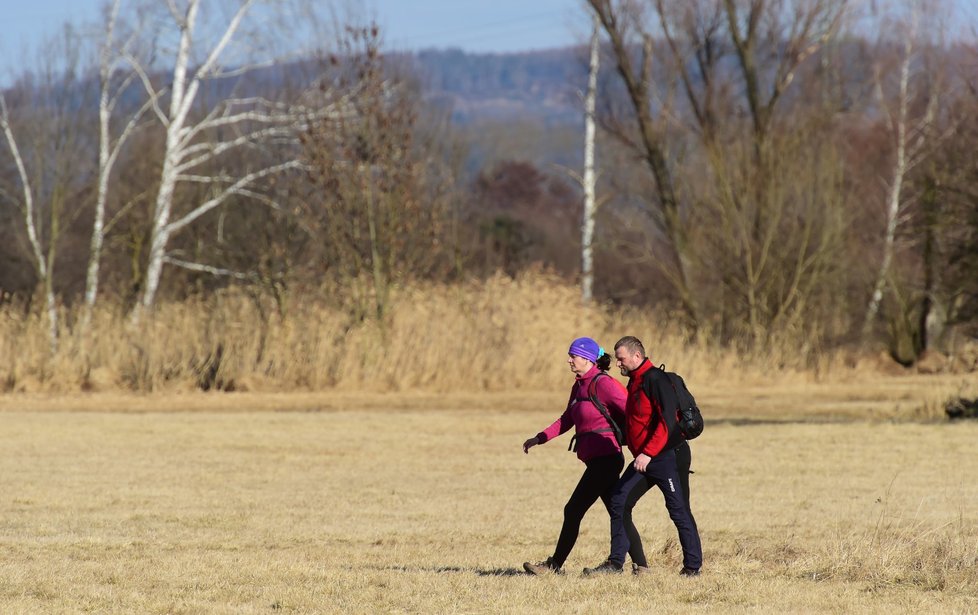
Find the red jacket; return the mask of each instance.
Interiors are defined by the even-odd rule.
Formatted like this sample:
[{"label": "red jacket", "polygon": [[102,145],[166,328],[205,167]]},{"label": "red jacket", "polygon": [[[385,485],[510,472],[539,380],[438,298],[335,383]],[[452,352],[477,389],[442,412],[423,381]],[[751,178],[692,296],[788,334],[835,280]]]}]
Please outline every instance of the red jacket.
[{"label": "red jacket", "polygon": [[627,386],[628,396],[625,409],[627,432],[626,442],[629,449],[634,456],[644,453],[652,458],[662,452],[668,440],[668,430],[666,424],[663,420],[661,407],[657,401],[648,397],[645,393],[642,385],[646,372],[653,368],[651,361],[647,358],[630,376]]}]

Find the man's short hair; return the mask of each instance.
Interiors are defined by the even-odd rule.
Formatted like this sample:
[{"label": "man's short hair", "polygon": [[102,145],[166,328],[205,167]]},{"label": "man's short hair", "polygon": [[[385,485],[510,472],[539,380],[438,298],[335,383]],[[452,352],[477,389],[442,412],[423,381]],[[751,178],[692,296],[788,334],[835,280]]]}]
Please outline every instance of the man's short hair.
[{"label": "man's short hair", "polygon": [[631,336],[626,336],[617,341],[613,349],[617,350],[623,347],[629,352],[639,352],[644,359],[647,355],[643,343],[637,337]]}]

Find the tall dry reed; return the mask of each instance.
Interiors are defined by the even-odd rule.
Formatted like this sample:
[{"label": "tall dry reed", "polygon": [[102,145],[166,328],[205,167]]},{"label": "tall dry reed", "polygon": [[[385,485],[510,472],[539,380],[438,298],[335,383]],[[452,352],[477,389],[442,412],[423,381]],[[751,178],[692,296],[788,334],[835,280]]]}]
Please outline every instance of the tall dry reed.
[{"label": "tall dry reed", "polygon": [[683,373],[689,380],[726,378],[738,382],[806,374],[812,358],[789,343],[752,356],[699,339],[695,343],[680,329],[652,310],[610,309],[600,305],[582,306],[577,288],[547,274],[529,273],[513,278],[500,275],[485,281],[454,285],[418,284],[396,290],[387,320],[358,320],[336,300],[324,301],[321,296],[290,297],[285,315],[240,291],[226,291],[205,299],[161,304],[136,327],[120,306],[103,306],[96,312],[89,332],[82,334],[75,311],[67,310],[57,353],[50,352],[45,321],[38,315],[0,309],[0,389],[10,391],[134,390],[143,391],[204,389],[303,390],[339,389],[456,391],[551,390],[567,386],[566,348],[573,338],[585,335],[596,338],[611,353],[614,342],[623,335],[636,335],[645,341],[651,358]]}]

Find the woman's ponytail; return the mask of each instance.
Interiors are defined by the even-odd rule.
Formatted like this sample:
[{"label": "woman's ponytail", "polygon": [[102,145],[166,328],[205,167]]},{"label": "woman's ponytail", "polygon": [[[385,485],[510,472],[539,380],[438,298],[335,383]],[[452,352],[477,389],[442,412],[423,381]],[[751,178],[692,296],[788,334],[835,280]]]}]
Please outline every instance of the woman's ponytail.
[{"label": "woman's ponytail", "polygon": [[595,363],[599,370],[604,371],[608,371],[611,366],[611,356],[607,353],[603,353],[596,361]]}]

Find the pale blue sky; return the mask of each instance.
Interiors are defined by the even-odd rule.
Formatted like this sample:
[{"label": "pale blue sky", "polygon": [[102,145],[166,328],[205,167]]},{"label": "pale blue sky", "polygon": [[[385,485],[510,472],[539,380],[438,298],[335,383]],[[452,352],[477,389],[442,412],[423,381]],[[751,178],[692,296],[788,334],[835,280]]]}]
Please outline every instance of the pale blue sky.
[{"label": "pale blue sky", "polygon": [[[505,52],[566,46],[585,42],[587,26],[582,0],[336,0],[361,7],[376,17],[383,29],[387,46],[392,49],[406,49],[458,47],[468,51],[488,51]],[[0,32],[0,83],[8,82],[42,39],[54,33],[66,21],[80,23],[96,21],[104,0],[0,0],[0,13],[3,26]],[[978,25],[978,0],[951,0],[957,7],[954,23]],[[863,6],[885,6],[893,0],[863,0]]]},{"label": "pale blue sky", "polygon": [[396,49],[414,49],[428,47],[457,47],[470,51],[518,51],[565,46],[584,42],[587,28],[583,0],[368,0],[364,4],[372,8],[378,21],[384,29],[387,45]]},{"label": "pale blue sky", "polygon": [[[362,0],[350,3],[376,18],[382,29],[387,47],[393,49],[414,49],[430,47],[457,47],[470,51],[516,51],[572,45],[585,40],[583,0]],[[9,81],[12,72],[29,57],[37,42],[54,33],[66,20],[78,24],[97,21],[104,0],[0,0],[0,12],[3,16],[0,34],[0,83]]]}]

